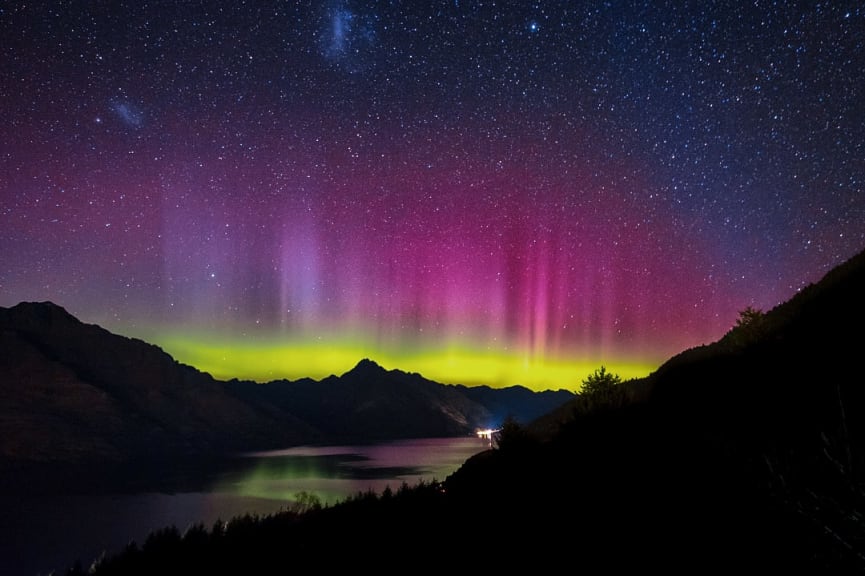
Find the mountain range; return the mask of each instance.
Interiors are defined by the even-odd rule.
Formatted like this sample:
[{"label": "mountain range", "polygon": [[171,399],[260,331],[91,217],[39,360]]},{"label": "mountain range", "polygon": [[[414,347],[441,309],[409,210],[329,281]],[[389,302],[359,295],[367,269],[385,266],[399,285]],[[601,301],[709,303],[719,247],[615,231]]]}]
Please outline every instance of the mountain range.
[{"label": "mountain range", "polygon": [[569,400],[574,394],[566,390],[537,392],[519,386],[501,389],[439,384],[417,374],[385,369],[366,358],[345,374],[320,380],[276,381],[263,384],[247,381],[221,381],[177,361],[155,345],[112,333],[96,325],[85,324],[52,302],[25,302],[9,308],[0,308],[0,470],[48,464],[98,464],[150,463],[181,458],[214,458],[239,452],[312,444],[361,443],[407,438],[467,435],[502,421],[508,415],[527,422]]},{"label": "mountain range", "polygon": [[[551,571],[569,568],[597,572],[853,574],[865,572],[865,387],[860,356],[865,347],[865,250],[768,312],[745,309],[737,324],[717,342],[683,351],[645,378],[624,382],[601,394],[567,394],[533,417],[506,421],[494,448],[478,453],[442,482],[357,498],[332,506],[259,518],[247,516],[208,529],[166,530],[101,561],[89,574],[196,573],[228,574],[262,572],[283,564],[295,570],[406,571],[422,558],[424,570]],[[38,422],[48,431],[38,445],[50,455],[53,442],[91,441],[92,454],[144,452],[152,441],[186,454],[275,442],[274,435],[339,438],[374,412],[394,421],[370,421],[369,439],[414,426],[424,433],[437,426],[456,432],[494,413],[483,389],[470,399],[463,388],[431,384],[418,375],[386,370],[367,360],[339,378],[289,383],[220,382],[176,362],[158,348],[84,325],[53,304],[22,304],[0,313],[3,452],[11,460],[28,446],[28,436],[14,426],[39,434]],[[428,408],[416,421],[401,422],[396,412]],[[318,387],[328,391],[324,398],[305,403]],[[123,442],[95,428],[111,425]],[[509,411],[506,401],[494,401],[499,413]],[[67,459],[81,456],[65,448]]]},{"label": "mountain range", "polygon": [[285,561],[291,569],[403,572],[421,562],[425,571],[554,572],[565,570],[594,573],[735,574],[741,573],[858,574],[865,572],[865,387],[860,356],[865,348],[865,255],[863,251],[768,312],[745,309],[738,323],[714,343],[681,352],[646,378],[624,382],[594,394],[581,393],[526,425],[505,422],[495,447],[473,456],[442,482],[349,500],[336,506],[258,518],[247,516],[209,530],[162,531],[100,563],[90,576],[170,573],[228,574],[262,572]]}]

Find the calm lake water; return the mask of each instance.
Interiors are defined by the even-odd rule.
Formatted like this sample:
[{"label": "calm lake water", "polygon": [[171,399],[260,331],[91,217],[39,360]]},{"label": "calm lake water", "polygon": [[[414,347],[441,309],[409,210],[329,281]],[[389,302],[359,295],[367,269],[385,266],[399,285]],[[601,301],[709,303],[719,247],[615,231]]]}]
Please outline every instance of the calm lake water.
[{"label": "calm lake water", "polygon": [[362,492],[373,491],[380,494],[387,486],[396,491],[403,483],[414,485],[421,481],[443,480],[473,455],[488,448],[489,442],[475,437],[421,439],[366,446],[301,447],[246,455],[231,467],[198,479],[197,485],[203,488],[192,491],[97,494],[70,494],[15,498],[4,504],[0,524],[0,574],[7,576],[48,574],[54,569],[59,576],[79,558],[85,568],[104,552],[117,552],[134,539],[140,544],[152,530],[173,525],[182,531],[194,524],[203,523],[208,529],[217,521],[248,513],[264,515],[289,507],[300,492],[317,495],[324,504],[333,504]]}]

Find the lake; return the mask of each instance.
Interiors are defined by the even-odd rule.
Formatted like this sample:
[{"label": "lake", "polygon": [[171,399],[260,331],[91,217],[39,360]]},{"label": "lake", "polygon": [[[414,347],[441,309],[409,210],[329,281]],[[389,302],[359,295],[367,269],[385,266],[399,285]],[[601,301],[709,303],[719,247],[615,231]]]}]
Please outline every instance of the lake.
[{"label": "lake", "polygon": [[9,497],[0,510],[0,558],[3,562],[0,573],[6,576],[48,574],[54,569],[59,576],[79,558],[85,568],[104,552],[118,552],[133,539],[140,544],[152,530],[173,525],[182,531],[194,524],[203,523],[208,529],[217,521],[248,513],[263,515],[289,508],[300,492],[317,496],[323,504],[333,504],[360,493],[371,491],[381,493],[387,486],[396,491],[402,484],[414,485],[422,481],[443,480],[472,456],[488,448],[490,441],[473,437],[410,440],[364,446],[301,447],[243,455],[231,465],[195,479],[195,489],[190,490],[188,476],[178,488],[130,493],[59,493],[50,495]]}]

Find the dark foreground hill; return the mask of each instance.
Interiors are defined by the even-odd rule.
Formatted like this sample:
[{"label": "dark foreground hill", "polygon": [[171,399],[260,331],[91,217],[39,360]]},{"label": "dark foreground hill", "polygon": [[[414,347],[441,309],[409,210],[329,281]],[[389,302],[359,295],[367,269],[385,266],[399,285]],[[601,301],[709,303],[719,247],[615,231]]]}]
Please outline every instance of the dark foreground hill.
[{"label": "dark foreground hill", "polygon": [[279,381],[263,384],[245,381],[223,382],[177,361],[153,344],[113,334],[96,325],[84,324],[53,303],[22,303],[10,308],[0,308],[0,473],[48,465],[103,466],[107,464],[136,465],[218,458],[241,452],[307,444],[360,443],[409,438],[465,435],[498,422],[509,413],[526,422],[569,400],[574,394],[563,390],[534,393],[522,388],[487,390],[487,396],[476,396],[464,387],[441,384],[397,370],[388,371],[367,359],[345,374],[320,380]]},{"label": "dark foreground hill", "polygon": [[625,383],[618,392],[602,398],[579,397],[553,420],[543,418],[531,427],[507,426],[497,448],[477,455],[442,483],[357,498],[333,507],[261,518],[242,518],[214,529],[167,530],[98,565],[95,574],[183,573],[220,574],[257,573],[279,566],[288,572],[310,570],[396,571],[527,572],[726,574],[736,573],[811,574],[861,573],[865,568],[865,502],[862,491],[865,468],[865,383],[860,366],[865,318],[865,256],[863,252],[781,306],[734,329],[715,344],[683,352],[643,381]]}]

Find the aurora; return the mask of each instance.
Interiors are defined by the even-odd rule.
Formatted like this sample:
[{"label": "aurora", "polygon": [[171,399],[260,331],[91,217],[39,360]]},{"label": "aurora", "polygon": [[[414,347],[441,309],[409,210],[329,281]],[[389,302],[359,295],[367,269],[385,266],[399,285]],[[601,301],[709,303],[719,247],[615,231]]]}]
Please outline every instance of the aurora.
[{"label": "aurora", "polygon": [[[430,379],[448,384],[485,385],[496,387],[520,385],[536,390],[559,389],[578,390],[584,377],[597,367],[598,357],[532,358],[525,354],[500,350],[481,350],[457,344],[439,348],[429,346],[408,350],[391,351],[374,348],[361,342],[342,339],[300,339],[294,342],[279,337],[268,341],[250,340],[229,341],[198,334],[187,336],[171,334],[163,337],[163,344],[177,360],[196,367],[219,379],[245,379],[260,382],[267,382],[279,379],[322,378],[347,372],[362,358],[373,358],[385,368],[419,373]],[[658,366],[654,363],[612,359],[609,363],[613,370],[625,378],[643,377]]]},{"label": "aurora", "polygon": [[176,358],[221,378],[289,379],[340,374],[366,356],[389,368],[414,371],[441,382],[575,389],[584,376],[602,364],[626,378],[645,375],[674,354],[721,338],[745,307],[770,310],[858,251],[865,241],[861,30],[863,13],[830,5],[770,15],[756,6],[704,6],[576,7],[566,1],[507,6],[493,3],[291,3],[260,10],[218,1],[212,7],[23,5],[3,13],[3,129],[0,136],[0,305],[51,300],[84,321],[158,345]]}]

